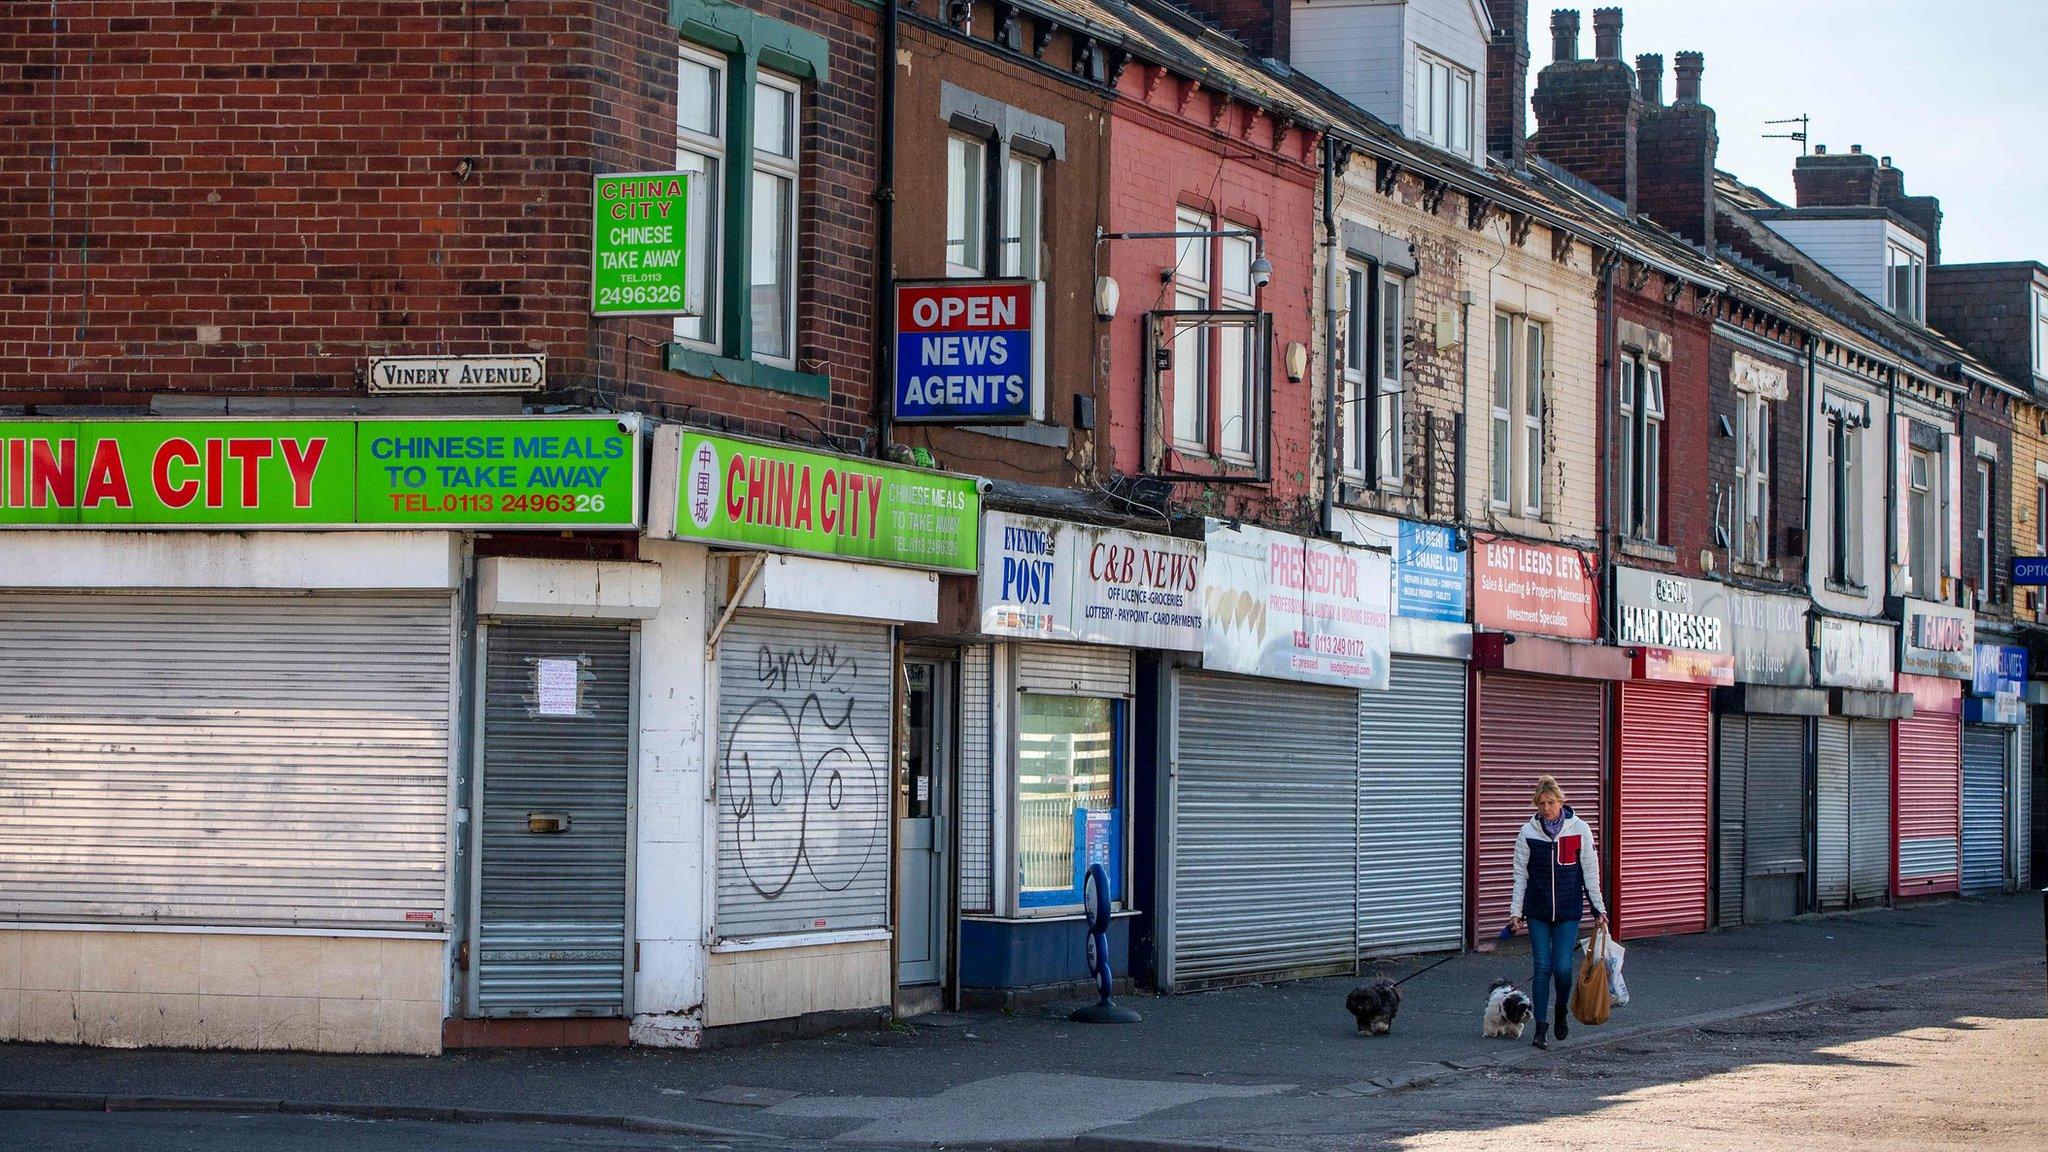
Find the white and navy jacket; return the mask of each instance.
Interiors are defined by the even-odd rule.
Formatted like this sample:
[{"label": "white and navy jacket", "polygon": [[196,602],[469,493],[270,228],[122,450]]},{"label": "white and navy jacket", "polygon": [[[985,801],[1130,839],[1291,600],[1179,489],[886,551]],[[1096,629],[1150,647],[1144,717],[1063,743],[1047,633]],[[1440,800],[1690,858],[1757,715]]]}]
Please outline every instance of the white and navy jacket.
[{"label": "white and navy jacket", "polygon": [[1605,915],[1598,856],[1591,827],[1567,805],[1562,810],[1563,821],[1555,839],[1546,833],[1539,817],[1532,816],[1518,834],[1514,855],[1514,882],[1510,916],[1551,921],[1579,921],[1584,915],[1584,902],[1589,899],[1596,913]]}]

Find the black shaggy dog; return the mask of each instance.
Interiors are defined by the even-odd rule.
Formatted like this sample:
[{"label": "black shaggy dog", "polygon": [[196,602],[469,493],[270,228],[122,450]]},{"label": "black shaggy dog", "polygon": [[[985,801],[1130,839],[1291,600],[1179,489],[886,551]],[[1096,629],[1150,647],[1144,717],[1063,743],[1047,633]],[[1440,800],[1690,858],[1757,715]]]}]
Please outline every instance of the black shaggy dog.
[{"label": "black shaggy dog", "polygon": [[1368,984],[1354,988],[1346,998],[1346,1007],[1356,1020],[1360,1035],[1383,1035],[1390,1032],[1392,1023],[1399,1010],[1402,998],[1400,990],[1392,980],[1380,979]]}]

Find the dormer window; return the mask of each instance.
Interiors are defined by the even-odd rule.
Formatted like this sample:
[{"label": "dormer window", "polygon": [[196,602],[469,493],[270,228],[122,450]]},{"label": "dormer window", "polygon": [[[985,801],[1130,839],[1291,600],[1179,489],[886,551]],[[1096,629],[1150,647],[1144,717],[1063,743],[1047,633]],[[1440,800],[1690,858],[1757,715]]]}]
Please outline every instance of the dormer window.
[{"label": "dormer window", "polygon": [[2048,377],[2048,292],[2036,287],[2032,292],[2032,370],[2036,377]]},{"label": "dormer window", "polygon": [[1887,244],[1887,307],[1898,316],[1917,322],[1924,322],[1924,298],[1925,264],[1922,256],[1898,244]]},{"label": "dormer window", "polygon": [[1415,127],[1417,138],[1460,155],[1470,155],[1472,148],[1472,136],[1474,76],[1472,72],[1426,53],[1419,53],[1417,58]]}]

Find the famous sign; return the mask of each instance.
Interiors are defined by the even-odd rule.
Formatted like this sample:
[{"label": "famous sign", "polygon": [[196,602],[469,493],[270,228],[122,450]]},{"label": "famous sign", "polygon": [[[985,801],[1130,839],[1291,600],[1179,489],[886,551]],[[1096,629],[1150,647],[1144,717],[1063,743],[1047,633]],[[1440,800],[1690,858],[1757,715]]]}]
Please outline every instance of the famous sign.
[{"label": "famous sign", "polygon": [[893,412],[898,421],[954,424],[1020,422],[1044,418],[1043,284],[1029,280],[954,280],[898,282],[896,289],[896,357]]}]

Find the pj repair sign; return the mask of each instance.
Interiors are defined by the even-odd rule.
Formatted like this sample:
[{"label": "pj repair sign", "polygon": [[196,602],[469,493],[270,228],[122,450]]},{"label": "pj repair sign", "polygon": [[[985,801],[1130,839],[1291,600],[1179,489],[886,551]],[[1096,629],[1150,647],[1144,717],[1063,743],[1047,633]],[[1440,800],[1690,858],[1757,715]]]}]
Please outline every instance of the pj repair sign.
[{"label": "pj repair sign", "polygon": [[1019,279],[970,280],[900,281],[896,288],[897,350],[894,389],[894,416],[897,421],[958,424],[979,423],[1015,423],[1044,418],[1043,289],[1041,282]]}]

